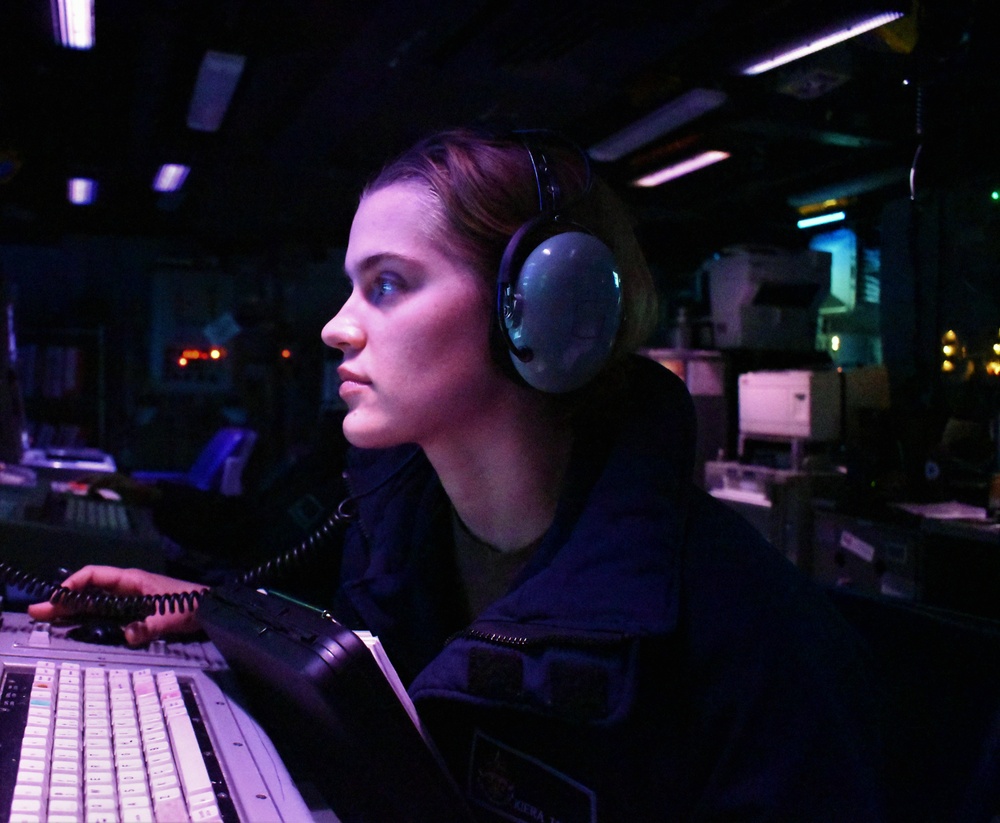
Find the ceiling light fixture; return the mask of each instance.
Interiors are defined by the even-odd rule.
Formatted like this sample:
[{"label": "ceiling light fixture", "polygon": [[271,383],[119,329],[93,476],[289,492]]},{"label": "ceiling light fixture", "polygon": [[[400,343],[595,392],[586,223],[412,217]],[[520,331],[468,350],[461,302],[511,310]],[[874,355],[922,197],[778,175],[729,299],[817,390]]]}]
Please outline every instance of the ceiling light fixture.
[{"label": "ceiling light fixture", "polygon": [[844,210],[851,202],[851,198],[844,197],[842,198],[833,198],[818,202],[809,203],[796,207],[796,210],[801,217],[805,218],[828,212],[832,209]]},{"label": "ceiling light fixture", "polygon": [[70,178],[67,184],[67,197],[70,202],[76,205],[88,205],[94,202],[96,195],[96,181],[86,178]]},{"label": "ceiling light fixture", "polygon": [[94,0],[51,0],[51,8],[54,36],[65,47],[76,49],[91,49],[94,44]]},{"label": "ceiling light fixture", "polygon": [[729,98],[724,92],[710,89],[695,88],[675,98],[663,106],[588,149],[591,158],[600,162],[613,162],[672,131],[723,105]]},{"label": "ceiling light fixture", "polygon": [[756,62],[742,69],[744,75],[757,75],[824,49],[886,24],[905,15],[901,11],[888,11],[856,19],[846,24],[842,24],[837,28],[812,35],[808,39],[767,58]]},{"label": "ceiling light fixture", "polygon": [[188,166],[177,164],[165,164],[160,167],[153,184],[154,190],[161,192],[172,192],[178,190],[183,184],[190,170]]},{"label": "ceiling light fixture", "polygon": [[639,187],[654,187],[718,162],[731,157],[728,152],[714,150],[707,151],[688,159],[666,167],[633,181],[633,185]]},{"label": "ceiling light fixture", "polygon": [[838,222],[846,219],[846,214],[843,210],[835,212],[808,218],[798,220],[796,225],[800,229],[804,229],[835,222]]},{"label": "ceiling light fixture", "polygon": [[788,204],[794,208],[800,209],[811,204],[821,203],[830,200],[855,197],[888,187],[903,183],[908,179],[909,169],[901,166],[896,168],[891,168],[843,181],[818,189],[796,195],[792,195],[787,198]]},{"label": "ceiling light fixture", "polygon": [[244,68],[246,58],[242,55],[212,51],[208,51],[202,60],[190,103],[187,118],[187,126],[194,130],[214,132],[219,129]]}]

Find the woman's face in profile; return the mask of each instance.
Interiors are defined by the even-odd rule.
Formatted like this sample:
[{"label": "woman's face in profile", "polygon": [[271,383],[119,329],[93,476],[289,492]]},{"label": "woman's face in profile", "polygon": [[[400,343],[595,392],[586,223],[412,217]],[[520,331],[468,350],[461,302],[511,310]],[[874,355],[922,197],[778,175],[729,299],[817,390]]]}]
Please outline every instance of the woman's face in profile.
[{"label": "woman's face in profile", "polygon": [[342,351],[340,396],[348,408],[343,432],[354,446],[374,449],[413,441],[427,449],[443,439],[458,437],[464,428],[483,426],[498,391],[509,390],[510,384],[492,363],[489,346],[492,296],[482,278],[432,239],[436,201],[421,184],[403,181],[375,191],[363,198],[352,223],[344,270],[353,285],[349,299],[323,329],[323,342]]}]

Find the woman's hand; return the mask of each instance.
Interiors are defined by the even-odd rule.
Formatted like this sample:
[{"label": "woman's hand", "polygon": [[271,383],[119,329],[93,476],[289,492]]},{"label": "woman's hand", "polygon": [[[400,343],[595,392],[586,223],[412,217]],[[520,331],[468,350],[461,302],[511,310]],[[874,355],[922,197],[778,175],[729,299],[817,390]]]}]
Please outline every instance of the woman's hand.
[{"label": "woman's hand", "polygon": [[[205,590],[205,586],[180,580],[140,569],[90,565],[84,567],[68,577],[61,585],[73,591],[95,588],[112,595],[126,596],[180,593]],[[155,614],[124,626],[125,639],[129,646],[139,646],[166,634],[192,633],[198,630],[196,611],[186,609],[175,613]],[[66,605],[43,602],[28,606],[28,614],[34,619],[47,622],[73,616],[79,612]]]}]

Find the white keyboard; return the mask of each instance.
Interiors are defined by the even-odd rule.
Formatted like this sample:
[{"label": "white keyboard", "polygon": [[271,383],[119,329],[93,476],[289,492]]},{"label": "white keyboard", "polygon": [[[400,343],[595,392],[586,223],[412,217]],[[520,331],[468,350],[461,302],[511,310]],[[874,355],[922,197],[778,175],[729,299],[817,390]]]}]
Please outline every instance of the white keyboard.
[{"label": "white keyboard", "polygon": [[41,660],[22,686],[31,690],[9,820],[23,822],[138,823],[142,821],[221,821],[219,806],[178,678],[173,671],[129,670]]}]

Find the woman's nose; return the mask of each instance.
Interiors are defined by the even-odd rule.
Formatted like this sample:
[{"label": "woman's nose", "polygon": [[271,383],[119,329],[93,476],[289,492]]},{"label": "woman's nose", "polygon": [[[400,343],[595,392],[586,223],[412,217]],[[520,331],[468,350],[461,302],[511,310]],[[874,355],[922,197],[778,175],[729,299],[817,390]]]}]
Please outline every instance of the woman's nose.
[{"label": "woman's nose", "polygon": [[332,318],[325,325],[321,333],[322,340],[327,346],[345,351],[349,349],[361,348],[364,343],[364,334],[356,320],[352,319],[346,305]]}]

